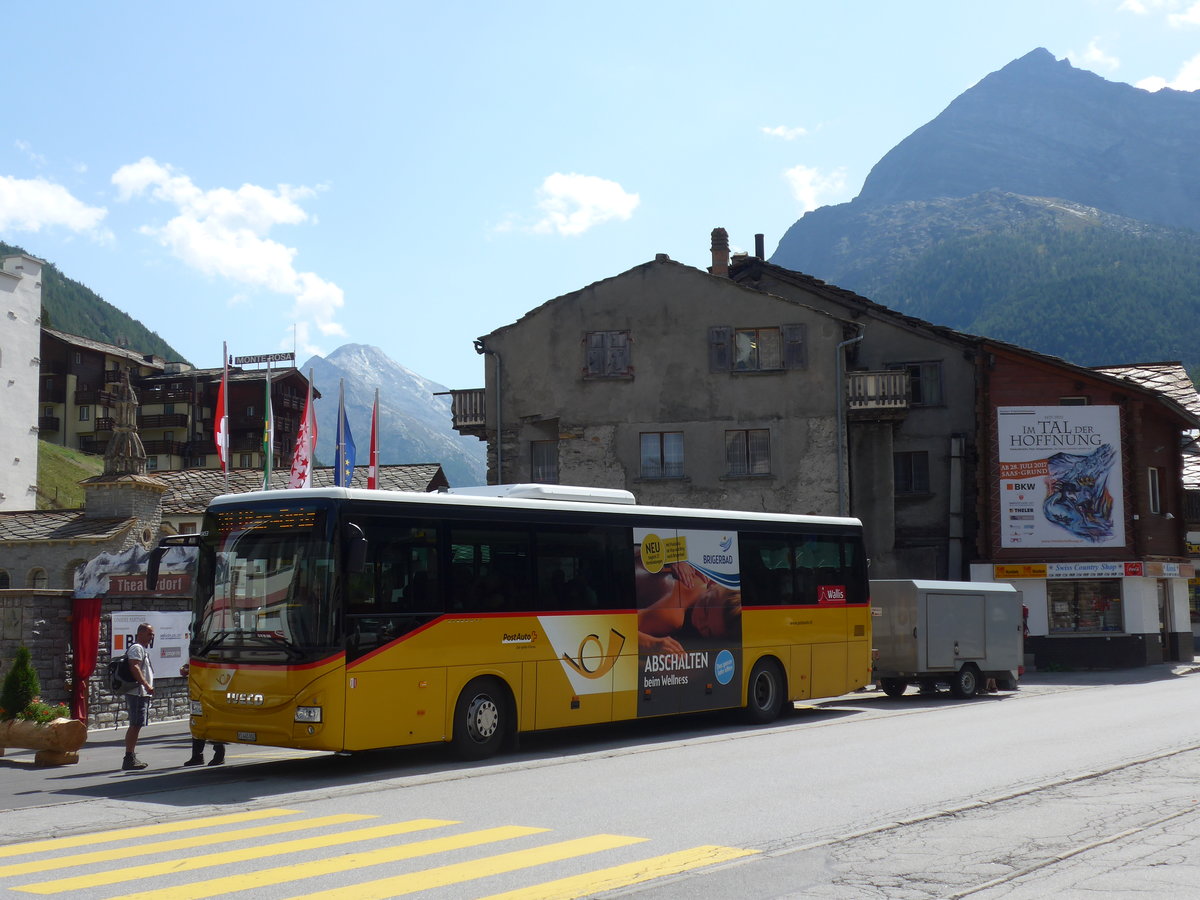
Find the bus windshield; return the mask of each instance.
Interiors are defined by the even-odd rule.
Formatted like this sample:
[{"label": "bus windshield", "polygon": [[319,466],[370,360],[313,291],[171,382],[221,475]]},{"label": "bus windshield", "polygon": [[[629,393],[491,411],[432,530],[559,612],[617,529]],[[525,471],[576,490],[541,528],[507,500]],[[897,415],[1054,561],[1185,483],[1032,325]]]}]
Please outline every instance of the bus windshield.
[{"label": "bus windshield", "polygon": [[190,655],[201,660],[265,664],[293,664],[317,659],[341,648],[334,602],[336,569],[326,509],[312,503],[283,506],[255,505],[210,509],[206,515],[201,560],[197,573],[196,620]]}]

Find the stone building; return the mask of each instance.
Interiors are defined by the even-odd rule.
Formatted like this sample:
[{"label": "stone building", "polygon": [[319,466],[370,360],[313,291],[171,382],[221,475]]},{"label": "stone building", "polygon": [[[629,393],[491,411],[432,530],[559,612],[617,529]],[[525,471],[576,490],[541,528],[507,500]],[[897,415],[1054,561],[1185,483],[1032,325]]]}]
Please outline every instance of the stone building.
[{"label": "stone building", "polygon": [[41,277],[42,261],[26,255],[11,255],[3,258],[0,268],[0,406],[5,420],[0,432],[0,511],[31,508],[35,505],[38,457],[38,401],[39,339],[41,328]]}]

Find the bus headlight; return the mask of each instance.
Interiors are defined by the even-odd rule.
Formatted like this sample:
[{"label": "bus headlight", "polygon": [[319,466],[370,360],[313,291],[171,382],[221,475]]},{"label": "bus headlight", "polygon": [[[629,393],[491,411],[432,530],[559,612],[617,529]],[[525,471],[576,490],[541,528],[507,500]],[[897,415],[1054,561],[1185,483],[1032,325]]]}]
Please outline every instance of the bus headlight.
[{"label": "bus headlight", "polygon": [[199,716],[203,715],[203,706],[200,700],[189,699],[190,716]]},{"label": "bus headlight", "polygon": [[295,708],[295,722],[318,723],[322,721],[322,707],[308,707],[303,706]]}]

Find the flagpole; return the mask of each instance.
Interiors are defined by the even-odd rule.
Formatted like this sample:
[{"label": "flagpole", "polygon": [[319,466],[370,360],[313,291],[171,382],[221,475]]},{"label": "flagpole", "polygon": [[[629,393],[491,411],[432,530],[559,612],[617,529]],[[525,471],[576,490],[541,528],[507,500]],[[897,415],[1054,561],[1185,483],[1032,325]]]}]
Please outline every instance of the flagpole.
[{"label": "flagpole", "polygon": [[316,416],[313,404],[313,392],[314,370],[310,367],[308,383],[307,402],[306,411],[310,420],[308,432],[308,466],[305,478],[305,487],[312,487],[313,477],[316,461],[316,450],[318,435]]},{"label": "flagpole", "polygon": [[377,438],[379,399],[379,391],[376,387],[372,411],[368,479],[368,489],[378,489],[378,442]]},{"label": "flagpole", "polygon": [[265,408],[263,437],[264,457],[264,468],[263,491],[270,490],[270,478],[273,459],[273,418],[271,404],[271,367],[270,362],[268,358],[267,363],[265,385]]},{"label": "flagpole", "polygon": [[229,492],[230,445],[228,429],[228,378],[229,370],[228,361],[227,342],[223,342],[223,377],[221,397],[222,401],[222,408],[220,413],[222,418],[222,435],[221,439],[223,444],[222,465],[224,472],[225,491]]}]

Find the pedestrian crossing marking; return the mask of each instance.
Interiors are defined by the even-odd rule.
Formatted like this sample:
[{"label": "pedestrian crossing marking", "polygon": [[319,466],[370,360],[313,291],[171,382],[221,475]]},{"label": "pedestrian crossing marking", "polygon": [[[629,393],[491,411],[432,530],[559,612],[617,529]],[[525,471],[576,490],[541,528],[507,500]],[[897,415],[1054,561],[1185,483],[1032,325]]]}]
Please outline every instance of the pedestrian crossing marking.
[{"label": "pedestrian crossing marking", "polygon": [[[411,833],[416,831],[459,824],[450,820],[419,819],[397,824],[368,827],[319,836],[191,857],[176,860],[16,886],[15,890],[31,893],[48,894],[114,884],[156,876],[246,861],[306,850],[325,848],[360,841]],[[209,896],[203,893],[195,896]]]},{"label": "pedestrian crossing marking", "polygon": [[[9,877],[171,853],[178,858],[9,887],[11,891],[44,895],[94,889],[136,881],[147,888],[146,879],[168,879],[176,874],[383,839],[462,824],[452,820],[422,819],[336,831],[332,833],[195,855],[188,851],[234,841],[251,841],[301,830],[336,827],[379,817],[375,815],[347,813],[270,822],[206,834],[188,834],[206,828],[257,822],[274,817],[306,815],[291,809],[266,809],[35,841],[0,848],[0,858],[12,858],[23,853],[36,858],[0,866],[0,877]],[[274,888],[278,886],[441,854],[548,833],[547,827],[500,826],[350,852],[323,860],[304,855],[301,862],[129,894],[121,892],[122,900],[196,900],[224,894]],[[413,892],[446,887],[641,844],[648,838],[597,834],[391,875],[374,880],[301,895],[292,900],[381,900]],[[491,895],[485,900],[560,900],[590,896],[756,855],[761,851],[714,845],[703,845]],[[130,846],[129,839],[171,833],[171,838]],[[46,856],[41,854],[81,847],[83,852]],[[123,844],[102,849],[101,845],[118,841]]]},{"label": "pedestrian crossing marking", "polygon": [[0,847],[0,858],[39,852],[43,852],[146,837],[168,833],[252,821],[281,816],[302,814],[294,810],[273,808],[240,813],[216,815],[182,821],[168,822],[145,826],[136,826],[89,834],[39,840]]},{"label": "pedestrian crossing marking", "polygon": [[483,900],[569,900],[573,898],[586,897],[707,866],[755,855],[761,851],[715,846],[700,846],[690,849],[566,878],[490,896]]},{"label": "pedestrian crossing marking", "polygon": [[238,840],[256,838],[377,818],[375,815],[357,814],[340,814],[190,837],[125,846],[62,857],[54,857],[0,867],[0,877],[33,873],[89,864],[151,855],[175,850],[190,849]]},{"label": "pedestrian crossing marking", "polygon": [[598,852],[628,846],[648,839],[602,834],[502,854],[481,859],[466,861],[331,890],[300,895],[292,900],[385,900],[413,892],[442,887]]},{"label": "pedestrian crossing marking", "polygon": [[[227,893],[268,887],[294,881],[360,869],[369,866],[415,858],[421,856],[473,847],[487,843],[544,833],[549,829],[517,826],[501,826],[456,835],[349,854],[324,860],[318,860],[239,874],[175,887],[123,895],[123,900],[199,900]],[[355,885],[352,896],[362,898],[361,885]]]}]

